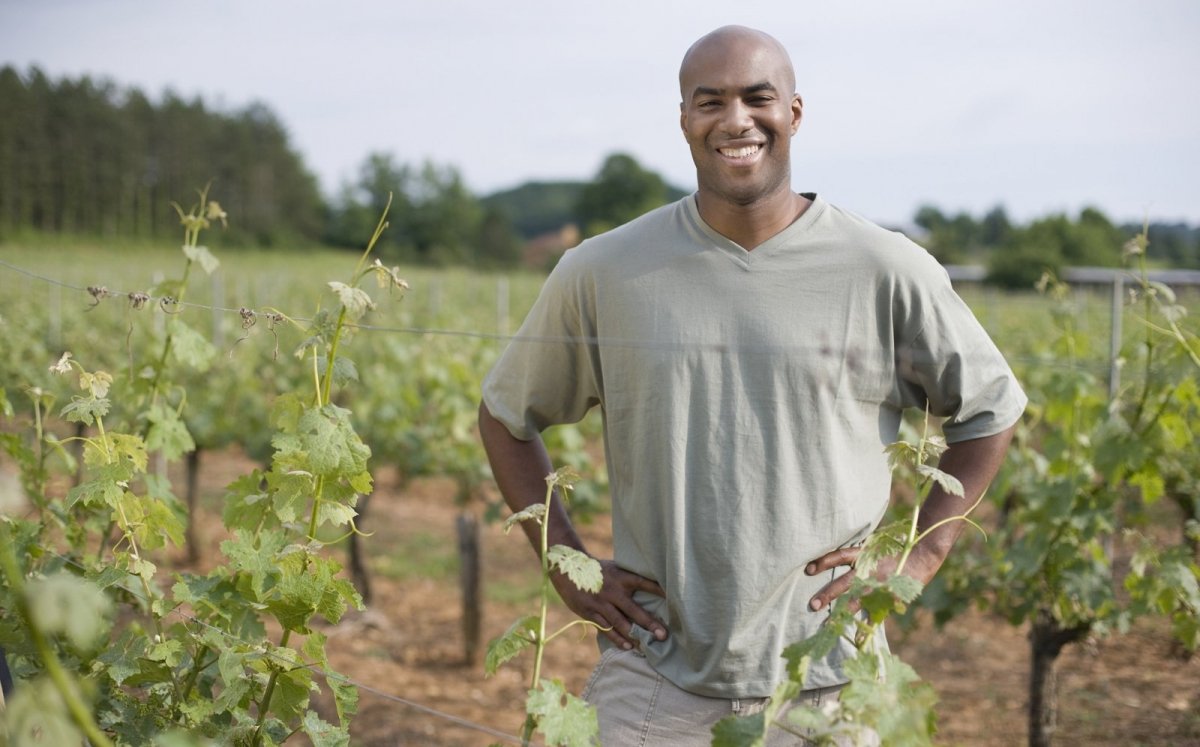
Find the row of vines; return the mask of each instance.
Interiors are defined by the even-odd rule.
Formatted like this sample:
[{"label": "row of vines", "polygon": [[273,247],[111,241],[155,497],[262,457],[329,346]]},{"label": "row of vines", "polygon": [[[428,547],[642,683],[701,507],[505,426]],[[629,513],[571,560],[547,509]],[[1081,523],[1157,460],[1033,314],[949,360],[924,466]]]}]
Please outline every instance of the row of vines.
[{"label": "row of vines", "polygon": [[[442,299],[432,276],[420,279],[363,255],[338,257],[331,277],[321,277],[329,261],[265,256],[254,273],[275,281],[258,293],[201,244],[228,216],[202,191],[193,205],[177,208],[185,240],[172,277],[151,277],[106,253],[76,281],[62,281],[74,269],[41,262],[45,277],[1,266],[0,446],[18,475],[22,504],[0,493],[0,647],[17,684],[0,713],[0,744],[273,745],[302,736],[315,745],[347,745],[358,696],[352,684],[329,667],[324,629],[370,601],[370,574],[364,558],[373,470],[388,465],[404,482],[432,474],[452,478],[459,507],[465,659],[480,659],[478,518],[499,518],[499,505],[485,505],[490,475],[474,429],[479,380],[501,348],[509,322],[484,275],[467,298]],[[969,608],[984,609],[1031,631],[1030,742],[1048,746],[1054,736],[1054,663],[1064,647],[1093,636],[1122,633],[1143,615],[1168,619],[1181,657],[1200,644],[1200,366],[1197,320],[1171,289],[1144,280],[1148,248],[1143,238],[1126,248],[1131,270],[1118,379],[1111,382],[1107,343],[1085,297],[1047,276],[1037,315],[990,326],[1031,397],[1006,467],[971,519],[976,526],[927,590],[890,580],[855,588],[871,624],[856,633],[866,663],[842,713],[779,715],[780,728],[804,728],[811,737],[835,739],[866,719],[888,744],[930,744],[933,695],[900,663],[871,658],[870,635],[885,619],[949,621]],[[206,454],[237,447],[261,466],[229,484],[223,503],[224,540],[212,558],[194,535],[198,475]],[[549,433],[551,454],[586,477],[573,488],[572,511],[597,510],[603,474],[594,460],[595,421]],[[914,487],[879,542],[880,552],[903,553],[915,538],[911,516],[935,471],[924,462],[937,452],[937,437],[922,432],[898,467]],[[525,733],[565,744],[587,744],[590,732],[562,727],[571,720],[532,695]],[[543,617],[520,619],[486,664],[491,671],[526,646],[547,643]],[[762,716],[753,724],[724,724],[714,738],[722,745],[758,745],[772,726]],[[788,650],[794,678],[779,691],[785,697],[802,685],[804,662],[830,642],[821,638]],[[159,568],[172,547],[186,551],[189,572]],[[538,285],[532,277],[517,295],[516,318]],[[565,706],[586,722],[587,713],[564,693]]]}]

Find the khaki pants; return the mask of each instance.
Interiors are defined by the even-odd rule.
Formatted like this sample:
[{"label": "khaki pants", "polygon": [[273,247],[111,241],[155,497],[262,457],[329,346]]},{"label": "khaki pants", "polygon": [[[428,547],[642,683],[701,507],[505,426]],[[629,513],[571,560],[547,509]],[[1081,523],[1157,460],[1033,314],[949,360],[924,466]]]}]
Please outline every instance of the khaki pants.
[{"label": "khaki pants", "polygon": [[[699,696],[680,689],[655,671],[640,652],[611,648],[603,653],[583,693],[583,698],[598,709],[601,747],[710,747],[712,740],[712,726],[729,715],[748,716],[762,711],[767,706],[768,698],[727,699]],[[840,686],[803,691],[794,703],[819,707],[822,703],[838,697]],[[810,743],[806,740],[775,727],[768,732],[767,747],[797,747]]]}]

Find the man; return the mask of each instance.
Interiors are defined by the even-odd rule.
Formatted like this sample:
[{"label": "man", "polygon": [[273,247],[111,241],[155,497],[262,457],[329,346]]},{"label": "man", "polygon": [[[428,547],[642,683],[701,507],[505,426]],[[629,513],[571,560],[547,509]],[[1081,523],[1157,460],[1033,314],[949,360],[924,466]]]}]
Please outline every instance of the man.
[{"label": "man", "polygon": [[[521,330],[484,382],[479,427],[498,485],[514,511],[542,499],[551,463],[538,435],[547,425],[578,420],[594,405],[602,406],[612,501],[614,560],[602,560],[604,587],[591,595],[558,578],[555,587],[572,611],[608,629],[599,636],[603,653],[585,695],[598,708],[603,745],[708,745],[712,724],[726,715],[760,708],[784,674],[783,647],[812,635],[849,584],[856,548],[879,522],[888,502],[890,475],[882,448],[896,438],[902,409],[920,406],[942,417],[950,447],[939,465],[963,481],[966,499],[934,491],[921,513],[923,527],[965,512],[995,475],[1025,400],[1008,367],[930,256],[911,242],[833,206],[815,194],[796,194],[790,184],[790,143],[801,122],[802,106],[787,53],[775,39],[752,29],[725,26],[702,38],[689,49],[680,68],[681,127],[697,168],[698,192],[580,245],[562,257]],[[940,566],[961,528],[955,521],[932,533],[912,554],[904,571],[926,583]],[[840,689],[846,648],[811,666],[804,699],[814,703]],[[550,542],[585,549],[557,502],[550,518]]]}]

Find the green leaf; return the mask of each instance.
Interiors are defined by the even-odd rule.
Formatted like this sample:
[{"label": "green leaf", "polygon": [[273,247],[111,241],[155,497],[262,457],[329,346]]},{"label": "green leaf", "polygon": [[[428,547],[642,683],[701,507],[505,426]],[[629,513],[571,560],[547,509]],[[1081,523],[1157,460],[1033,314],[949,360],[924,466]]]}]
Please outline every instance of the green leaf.
[{"label": "green leaf", "polygon": [[[337,387],[341,387],[347,384],[359,381],[359,375],[356,364],[349,358],[340,355],[334,360],[333,377],[333,384]],[[327,358],[320,358],[318,362],[318,375],[324,376],[327,369]]]},{"label": "green leaf", "polygon": [[1149,468],[1141,470],[1130,477],[1128,481],[1130,485],[1140,489],[1142,496],[1142,500],[1148,504],[1153,504],[1165,494],[1165,484],[1157,464],[1153,463]]},{"label": "green leaf", "polygon": [[140,496],[126,491],[121,497],[121,506],[132,528],[135,539],[143,549],[151,550],[160,548],[170,543],[176,547],[184,542],[184,522],[167,503],[150,496]]},{"label": "green leaf", "polygon": [[60,416],[71,422],[81,422],[87,425],[94,425],[96,418],[103,418],[109,411],[111,404],[107,398],[73,397],[71,402],[62,409]]},{"label": "green leaf", "polygon": [[243,528],[248,529],[262,525],[265,517],[271,513],[272,505],[270,497],[262,488],[264,476],[260,470],[255,470],[248,474],[244,475],[228,485],[225,497],[225,505],[222,517],[226,528]]},{"label": "green leaf", "polygon": [[80,503],[87,507],[102,505],[116,507],[124,494],[123,484],[132,477],[127,467],[119,465],[109,465],[93,471],[93,478],[69,490],[66,498],[67,508],[71,509]]},{"label": "green leaf", "polygon": [[256,537],[253,532],[243,529],[235,529],[232,538],[221,543],[221,551],[229,559],[234,570],[247,574],[250,580],[250,587],[253,592],[255,601],[263,601],[268,580],[276,578],[281,573],[275,557],[288,541],[282,533],[274,531],[263,531]]},{"label": "green leaf", "polygon": [[865,540],[855,561],[855,566],[858,576],[867,577],[872,575],[880,560],[901,554],[905,548],[910,522],[902,519],[880,527]]},{"label": "green leaf", "polygon": [[92,651],[106,635],[111,624],[109,617],[113,606],[107,595],[92,583],[66,572],[58,573],[30,581],[24,590],[34,626],[46,633],[54,635],[63,634],[78,651]]},{"label": "green leaf", "polygon": [[350,742],[350,735],[346,729],[337,727],[322,720],[315,711],[307,711],[302,722],[302,731],[310,738],[313,747],[347,747]]},{"label": "green leaf", "polygon": [[789,706],[800,693],[802,676],[799,680],[786,680],[777,687],[763,711],[748,717],[728,717],[718,722],[712,730],[714,736],[713,747],[763,747],[771,724],[775,724],[778,714]]},{"label": "green leaf", "polygon": [[333,677],[327,677],[326,682],[334,697],[334,701],[340,724],[345,727],[349,727],[349,719],[357,712],[358,704],[358,689],[348,681],[337,679]]},{"label": "green leaf", "polygon": [[567,490],[573,489],[576,484],[582,479],[579,473],[574,467],[567,465],[560,468],[545,477],[547,484],[553,487],[558,487]]},{"label": "green leaf", "polygon": [[182,455],[195,450],[195,443],[185,424],[179,417],[174,409],[157,404],[148,411],[146,416],[150,426],[147,431],[146,440],[146,447],[152,450],[161,450],[168,461],[178,460]]},{"label": "green leaf", "polygon": [[365,469],[371,451],[359,438],[349,421],[349,411],[334,405],[327,405],[320,408],[309,409],[301,417],[297,427],[301,449],[307,454],[309,469],[315,474],[338,477],[356,475]]},{"label": "green leaf", "polygon": [[509,516],[505,521],[503,525],[505,533],[510,532],[513,526],[527,520],[533,520],[540,524],[542,519],[546,513],[546,506],[540,502],[529,506],[524,509]]},{"label": "green leaf", "polygon": [[118,641],[106,647],[96,659],[105,665],[105,673],[118,687],[140,670],[136,662],[144,656],[147,637],[126,630]]},{"label": "green leaf", "polygon": [[340,527],[348,525],[359,513],[352,507],[329,500],[323,500],[318,508],[318,527],[328,524],[334,527]]},{"label": "green leaf", "polygon": [[216,349],[205,337],[182,321],[178,316],[173,316],[168,320],[167,329],[172,338],[171,351],[172,357],[181,364],[199,372],[205,372],[216,355]]},{"label": "green leaf", "polygon": [[911,467],[917,464],[920,453],[914,445],[906,441],[901,440],[892,443],[885,447],[884,451],[888,458],[889,468],[894,471],[902,467]]},{"label": "green leaf", "polygon": [[712,747],[762,747],[766,730],[766,723],[764,714],[760,712],[747,717],[731,716],[726,717],[717,722],[712,729],[713,739],[711,743]]},{"label": "green leaf", "polygon": [[201,268],[207,275],[211,275],[218,267],[220,263],[218,259],[213,255],[207,247],[203,246],[194,246],[184,245],[182,248],[183,252],[188,259],[199,264]]},{"label": "green leaf", "polygon": [[146,656],[149,660],[160,662],[171,668],[177,667],[182,660],[183,652],[183,644],[178,640],[172,639],[168,639],[157,643],[153,644],[147,652]]},{"label": "green leaf", "polygon": [[315,477],[307,472],[293,471],[280,472],[274,470],[266,476],[271,496],[271,509],[277,518],[284,523],[296,522],[303,515],[307,514],[309,501],[315,490]]},{"label": "green leaf", "polygon": [[338,281],[332,281],[327,284],[338,297],[340,303],[346,311],[348,320],[356,321],[362,317],[367,311],[375,308],[375,304],[366,292],[358,288],[352,287]]},{"label": "green leaf", "polygon": [[302,666],[298,666],[279,673],[276,679],[276,687],[270,703],[270,711],[283,722],[289,723],[298,718],[308,707],[311,692],[315,690],[312,670]]},{"label": "green leaf", "polygon": [[947,493],[954,496],[963,497],[964,491],[961,481],[952,475],[932,466],[922,464],[915,467],[918,474],[927,479],[932,479]]},{"label": "green leaf", "polygon": [[485,657],[485,673],[489,676],[494,675],[500,666],[514,658],[525,648],[533,644],[536,637],[540,618],[536,615],[529,615],[516,620],[503,635],[490,642]]},{"label": "green leaf", "polygon": [[811,661],[824,659],[836,646],[841,637],[841,631],[834,625],[827,623],[821,626],[815,634],[804,640],[793,644],[785,648],[782,655],[788,663],[789,679],[802,682],[807,673],[808,668]]},{"label": "green leaf", "polygon": [[247,676],[246,669],[247,653],[235,647],[220,650],[218,661],[218,667],[223,687],[215,702],[215,706],[219,712],[229,712],[247,706],[253,694],[255,678]]},{"label": "green leaf", "polygon": [[537,689],[530,690],[526,703],[528,713],[536,717],[538,730],[545,737],[547,745],[557,745],[565,747],[592,747],[598,741],[598,721],[595,709],[579,698],[567,692],[562,682],[557,679],[549,681],[543,679]]},{"label": "green leaf", "polygon": [[4,710],[4,733],[15,747],[26,745],[78,745],[83,743],[83,736],[75,726],[58,690],[48,677],[40,677],[29,682],[23,682],[14,691]]},{"label": "green leaf", "polygon": [[603,584],[602,569],[598,561],[586,554],[576,549],[563,545],[556,545],[549,548],[547,555],[550,566],[558,569],[569,577],[574,585],[584,591],[595,593],[599,592]]}]

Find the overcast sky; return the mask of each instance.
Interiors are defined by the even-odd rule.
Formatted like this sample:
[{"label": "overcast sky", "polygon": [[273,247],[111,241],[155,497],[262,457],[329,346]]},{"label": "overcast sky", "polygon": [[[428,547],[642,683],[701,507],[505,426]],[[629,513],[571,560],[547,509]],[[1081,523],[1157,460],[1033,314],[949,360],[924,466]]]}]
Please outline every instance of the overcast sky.
[{"label": "overcast sky", "polygon": [[597,3],[473,0],[435,2],[220,0],[191,3],[120,0],[0,0],[0,64],[37,65],[53,77],[86,73],[141,88],[157,101],[166,88],[232,111],[260,99],[278,115],[328,195],[353,177],[368,151],[389,151],[402,161],[433,160],[458,167],[472,191],[482,194],[533,179],[588,179],[611,151],[626,151],[680,187],[695,188],[693,167],[678,128],[677,70],[682,53],[695,38],[724,23],[741,23],[771,32],[791,51],[805,105],[804,120],[793,146],[793,185],[885,223],[907,223],[922,202],[978,214],[1000,203],[1018,220],[1095,205],[1117,220],[1200,220],[1200,1],[1152,0],[1137,4],[1112,0],[969,0],[814,2],[807,0],[612,0]]}]

